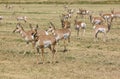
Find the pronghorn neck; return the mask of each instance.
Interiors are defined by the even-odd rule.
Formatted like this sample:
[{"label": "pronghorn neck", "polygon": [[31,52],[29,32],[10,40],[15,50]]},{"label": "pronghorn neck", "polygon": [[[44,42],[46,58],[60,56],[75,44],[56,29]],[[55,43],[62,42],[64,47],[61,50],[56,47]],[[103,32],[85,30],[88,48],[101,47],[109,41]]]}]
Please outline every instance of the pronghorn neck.
[{"label": "pronghorn neck", "polygon": [[106,32],[109,32],[111,27],[111,24],[108,24],[108,31]]},{"label": "pronghorn neck", "polygon": [[26,33],[23,28],[21,31],[20,29],[20,33],[23,38],[25,38],[26,34]]},{"label": "pronghorn neck", "polygon": [[90,15],[90,22],[92,22],[92,15]]}]

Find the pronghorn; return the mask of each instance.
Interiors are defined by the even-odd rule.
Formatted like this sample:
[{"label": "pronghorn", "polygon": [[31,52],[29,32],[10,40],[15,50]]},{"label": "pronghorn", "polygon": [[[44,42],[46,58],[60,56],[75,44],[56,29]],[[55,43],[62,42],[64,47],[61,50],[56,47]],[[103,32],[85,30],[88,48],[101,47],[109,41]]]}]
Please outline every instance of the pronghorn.
[{"label": "pronghorn", "polygon": [[94,38],[97,39],[97,36],[99,32],[103,33],[104,35],[104,39],[103,39],[105,43],[106,39],[106,33],[110,31],[111,26],[111,22],[108,22],[107,25],[103,24],[99,25],[94,25],[93,28],[95,32],[95,34]]},{"label": "pronghorn", "polygon": [[[13,33],[16,32],[21,33],[19,34],[23,37],[21,38],[25,38],[23,39],[25,40],[27,44],[26,47],[28,47],[28,44],[31,42],[34,47],[34,45],[33,40],[31,36],[31,34],[35,31],[33,30],[37,30],[38,29],[38,25],[37,24],[35,28],[33,28],[30,23],[30,26],[31,30],[27,31],[25,31],[20,23],[17,23],[16,27],[13,31]],[[46,35],[46,32],[44,31],[39,31],[38,34],[45,35]],[[24,54],[26,53],[25,51]]]},{"label": "pronghorn", "polygon": [[101,11],[99,14],[105,21],[106,22],[112,22],[113,14],[109,13],[103,14]]},{"label": "pronghorn", "polygon": [[80,15],[83,19],[83,16],[88,15],[89,15],[90,11],[88,10],[83,9],[79,9],[77,12],[77,16]]},{"label": "pronghorn", "polygon": [[90,23],[91,21],[92,25],[97,24],[102,24],[104,21],[102,17],[93,17],[92,15],[88,16],[90,17]]},{"label": "pronghorn", "polygon": [[71,23],[67,20],[61,20],[62,28],[70,28],[71,27]]},{"label": "pronghorn", "polygon": [[11,5],[5,4],[5,6],[4,4],[5,8],[10,9],[14,7]]},{"label": "pronghorn", "polygon": [[22,21],[27,22],[27,17],[25,16],[19,16],[15,18],[18,20],[16,21],[24,20]]},{"label": "pronghorn", "polygon": [[[42,56],[42,60],[41,64],[45,63],[44,62],[44,48],[49,48],[50,50],[50,52],[51,50],[53,55],[52,56],[53,63],[54,61],[54,57],[56,50],[55,51],[56,40],[54,36],[52,35],[39,35],[37,34],[37,30],[35,30],[31,35],[32,39],[34,40],[34,44],[37,51],[37,53],[39,53],[39,49],[41,49]],[[37,59],[37,63],[39,64],[38,60],[38,56]]]},{"label": "pronghorn", "polygon": [[78,21],[77,18],[73,21],[75,21],[74,26],[75,24],[75,28],[77,31],[77,37],[79,37],[79,33],[80,29],[83,29],[82,36],[84,35],[86,27],[86,23],[81,21]]},{"label": "pronghorn", "polygon": [[69,14],[66,14],[70,19],[73,13],[74,13],[74,9],[71,9],[67,7],[69,6],[65,5],[64,6],[65,11]]},{"label": "pronghorn", "polygon": [[51,25],[47,31],[47,32],[51,32],[55,37],[57,41],[58,43],[58,41],[63,39],[64,41],[64,52],[67,51],[66,46],[66,40],[67,38],[69,43],[70,42],[71,30],[68,28],[56,29],[52,22],[50,22]]},{"label": "pronghorn", "polygon": [[63,28],[70,28],[71,26],[71,24],[68,20],[68,18],[67,20],[63,14],[61,17],[60,15],[60,19],[62,27]]},{"label": "pronghorn", "polygon": [[65,13],[67,14],[63,13],[65,14],[62,14],[62,18],[66,19],[71,18],[71,14]]},{"label": "pronghorn", "polygon": [[[20,23],[17,23],[16,27],[13,31],[13,33],[16,32],[17,33],[21,33],[19,34],[23,37],[21,38],[24,38],[25,42],[26,40],[27,45],[34,40],[32,39],[31,35],[33,32],[33,30],[32,29],[28,31],[25,31]],[[36,26],[36,30],[38,27],[39,26]],[[30,28],[32,28],[31,25]]]},{"label": "pronghorn", "polygon": [[112,11],[111,9],[112,16],[113,14],[113,19],[116,18],[120,18],[120,12],[114,12],[114,8]]}]

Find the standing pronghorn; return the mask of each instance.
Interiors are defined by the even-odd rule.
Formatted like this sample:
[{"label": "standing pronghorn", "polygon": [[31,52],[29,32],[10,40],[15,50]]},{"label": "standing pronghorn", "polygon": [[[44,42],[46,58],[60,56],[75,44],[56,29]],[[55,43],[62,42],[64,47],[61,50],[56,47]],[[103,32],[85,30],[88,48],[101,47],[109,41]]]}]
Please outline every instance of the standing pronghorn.
[{"label": "standing pronghorn", "polygon": [[103,14],[101,11],[99,14],[105,21],[106,22],[112,22],[113,16],[113,14],[109,13]]},{"label": "standing pronghorn", "polygon": [[[13,31],[13,33],[16,32],[17,33],[21,33],[19,34],[23,37],[21,38],[25,38],[24,39],[28,45],[29,43],[29,42],[33,41],[31,37],[31,35],[33,31],[34,30],[25,31],[20,23],[17,23],[16,27]],[[37,26],[36,28],[38,28]],[[30,25],[30,27],[31,27],[31,26]]]},{"label": "standing pronghorn", "polygon": [[89,15],[90,11],[88,10],[78,8],[80,9],[77,11],[77,18],[79,14],[82,18],[86,15]]},{"label": "standing pronghorn", "polygon": [[22,20],[20,21],[24,20],[22,21],[27,22],[27,17],[25,16],[19,16],[15,18],[18,20],[16,21],[18,21]]},{"label": "standing pronghorn", "polygon": [[102,24],[104,21],[102,17],[93,17],[92,14],[88,17],[90,17],[90,21],[92,24],[93,25],[98,24]]},{"label": "standing pronghorn", "polygon": [[69,7],[66,5],[64,5],[64,8],[66,12],[66,14],[64,14],[66,18],[71,18],[73,13],[74,13],[74,9],[67,8]]},{"label": "standing pronghorn", "polygon": [[69,43],[70,42],[71,30],[68,28],[56,29],[52,22],[50,22],[51,26],[49,27],[48,32],[52,32],[52,33],[55,37],[57,42],[58,41],[63,39],[64,41],[64,52],[67,51],[66,46],[66,40],[67,38]]},{"label": "standing pronghorn", "polygon": [[[12,31],[14,32],[12,33],[17,32],[22,36],[23,39],[24,37],[24,41],[25,40],[27,44],[26,47],[28,47],[28,45],[31,41],[33,46],[34,46],[33,40],[31,36],[31,34],[35,31],[33,30],[37,30],[38,29],[38,25],[37,24],[35,28],[33,28],[30,23],[30,26],[31,30],[27,31],[25,31],[20,23],[17,23],[16,28]],[[46,32],[44,31],[40,31],[37,33],[44,35],[46,35]],[[25,51],[24,54],[26,53]]]},{"label": "standing pronghorn", "polygon": [[114,12],[114,8],[112,11],[111,9],[112,16],[113,14],[113,19],[116,18],[120,18],[120,12]]},{"label": "standing pronghorn", "polygon": [[104,35],[104,39],[103,39],[105,43],[106,39],[106,33],[109,32],[109,31],[111,27],[111,22],[108,22],[107,25],[103,24],[99,25],[94,25],[93,28],[95,32],[95,34],[94,38],[97,39],[97,36],[99,32],[103,33]]},{"label": "standing pronghorn", "polygon": [[71,24],[69,20],[68,22],[68,18],[66,18],[62,13],[62,16],[60,16],[60,20],[61,22],[62,28],[70,28],[71,26]]},{"label": "standing pronghorn", "polygon": [[81,28],[83,31],[81,34],[83,35],[81,36],[84,36],[86,27],[86,23],[81,21],[78,21],[77,18],[73,21],[75,21],[74,26],[75,24],[75,28],[77,31],[77,37],[79,37],[79,32]]},{"label": "standing pronghorn", "polygon": [[[50,50],[50,52],[51,50],[53,55],[52,56],[52,62],[54,62],[54,57],[56,50],[55,51],[56,40],[54,36],[52,35],[40,35],[36,34],[38,33],[36,29],[31,35],[31,36],[34,41],[35,47],[37,51],[37,53],[39,53],[39,49],[41,49],[42,56],[42,60],[41,64],[45,63],[44,62],[44,48],[49,48]],[[38,60],[38,56],[37,59],[37,63],[39,63]]]}]

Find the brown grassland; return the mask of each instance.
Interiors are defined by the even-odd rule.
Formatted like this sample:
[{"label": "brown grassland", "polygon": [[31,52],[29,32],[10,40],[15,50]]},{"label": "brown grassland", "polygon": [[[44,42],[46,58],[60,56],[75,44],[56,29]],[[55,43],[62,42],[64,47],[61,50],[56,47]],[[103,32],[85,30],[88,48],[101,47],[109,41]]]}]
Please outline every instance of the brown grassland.
[{"label": "brown grassland", "polygon": [[[62,13],[64,13],[63,4],[58,4],[60,5],[54,4],[12,4],[14,8],[8,9],[4,8],[4,4],[0,4],[0,15],[4,17],[3,20],[0,20],[0,79],[120,79],[120,19],[116,20],[113,21],[112,26],[110,31],[107,35],[107,41],[105,42],[102,41],[103,34],[99,34],[98,37],[99,37],[99,41],[95,42],[93,40],[93,31],[92,27],[93,27],[90,23],[88,17],[85,19],[80,19],[87,23],[87,27],[86,32],[84,37],[80,36],[80,40],[76,38],[76,32],[73,25],[75,14],[74,15],[71,20],[72,26],[71,25],[72,32],[71,41],[67,46],[69,50],[65,53],[62,52],[63,48],[63,43],[64,42],[60,41],[59,45],[56,46],[57,51],[56,54],[56,60],[59,62],[54,64],[49,63],[43,64],[36,64],[36,54],[35,56],[36,51],[37,50],[33,49],[31,44],[27,47],[26,48],[26,44],[19,34],[15,33],[11,33],[16,26],[17,20],[16,22],[15,16],[20,16],[24,15],[28,17],[28,22],[26,23],[20,21],[22,24],[25,30],[29,30],[29,23],[31,23],[34,25],[39,24],[39,29],[43,29],[45,30],[47,29],[49,25],[49,21],[52,21],[56,26],[56,28],[61,28],[60,20],[59,15]],[[115,11],[120,11],[120,5],[112,4],[103,4],[105,5],[99,4],[93,4],[95,5],[87,4],[74,4],[69,6],[71,7],[69,8],[73,8],[77,10],[79,8],[83,8],[94,11],[95,15],[98,15],[100,10],[102,10],[107,13],[110,13],[111,8],[115,8]],[[47,48],[45,51],[45,61],[51,60],[51,53]],[[27,51],[25,55],[23,55],[23,51]],[[14,13],[15,11],[15,15],[11,15]]]}]

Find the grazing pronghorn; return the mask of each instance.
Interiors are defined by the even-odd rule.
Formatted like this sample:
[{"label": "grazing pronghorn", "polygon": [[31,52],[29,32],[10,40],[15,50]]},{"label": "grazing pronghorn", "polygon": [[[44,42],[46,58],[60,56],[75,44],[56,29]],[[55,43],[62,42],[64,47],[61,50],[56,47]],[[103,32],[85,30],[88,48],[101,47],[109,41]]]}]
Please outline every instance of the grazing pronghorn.
[{"label": "grazing pronghorn", "polygon": [[92,15],[88,16],[90,17],[90,23],[91,21],[92,25],[97,24],[102,24],[104,21],[102,17],[93,17]]},{"label": "grazing pronghorn", "polygon": [[67,20],[63,14],[61,17],[60,15],[60,19],[62,27],[63,28],[70,28],[71,26],[71,24],[68,20],[68,18]]},{"label": "grazing pronghorn", "polygon": [[99,14],[105,21],[106,22],[112,22],[113,14],[109,13],[102,14],[104,13],[100,12]]},{"label": "grazing pronghorn", "polygon": [[5,8],[10,9],[14,7],[11,5],[5,4],[5,6],[4,4]]},{"label": "grazing pronghorn", "polygon": [[[54,36],[52,35],[39,35],[37,34],[37,30],[35,30],[31,35],[32,39],[34,40],[34,44],[37,51],[37,53],[39,53],[39,49],[41,49],[42,57],[42,62],[39,63],[43,64],[44,62],[44,48],[49,48],[50,50],[51,52],[52,50],[52,62],[54,62],[54,57],[56,50],[55,51],[56,40]],[[38,56],[37,59],[37,63],[39,64],[38,60]]]},{"label": "grazing pronghorn", "polygon": [[107,25],[103,24],[99,25],[94,25],[93,28],[95,32],[95,34],[94,38],[97,39],[97,36],[99,32],[103,33],[104,35],[104,39],[103,40],[105,43],[106,39],[106,33],[110,31],[111,26],[111,22],[108,22]]},{"label": "grazing pronghorn", "polygon": [[20,21],[24,20],[22,21],[27,22],[27,17],[25,16],[19,16],[15,18],[18,20],[16,21],[18,21],[22,20]]},{"label": "grazing pronghorn", "polygon": [[75,24],[75,30],[77,30],[77,37],[79,37],[79,32],[81,28],[83,30],[82,35],[83,37],[85,32],[86,27],[86,23],[81,21],[76,20],[78,19],[73,20],[75,21],[74,26]]},{"label": "grazing pronghorn", "polygon": [[116,18],[120,18],[120,12],[114,12],[114,8],[112,11],[111,9],[112,16],[113,14],[113,19]]},{"label": "grazing pronghorn", "polygon": [[[31,30],[27,31],[25,31],[20,23],[17,23],[16,27],[13,31],[13,33],[16,32],[17,33],[21,33],[19,34],[23,37],[21,38],[25,38],[23,39],[25,40],[27,44],[26,47],[28,47],[28,44],[31,43],[32,43],[33,47],[34,45],[33,40],[31,36],[31,34],[35,31],[33,30],[37,30],[38,29],[38,25],[37,24],[35,28],[33,28],[30,23],[30,26]],[[44,31],[39,31],[38,34],[42,35],[46,35],[46,32]],[[24,55],[26,52],[25,50]]]},{"label": "grazing pronghorn", "polygon": [[56,29],[52,22],[50,22],[51,25],[47,31],[47,32],[51,32],[55,37],[57,42],[58,41],[63,39],[64,41],[64,52],[67,51],[66,46],[66,40],[67,38],[69,43],[70,42],[71,30],[68,28]]}]

